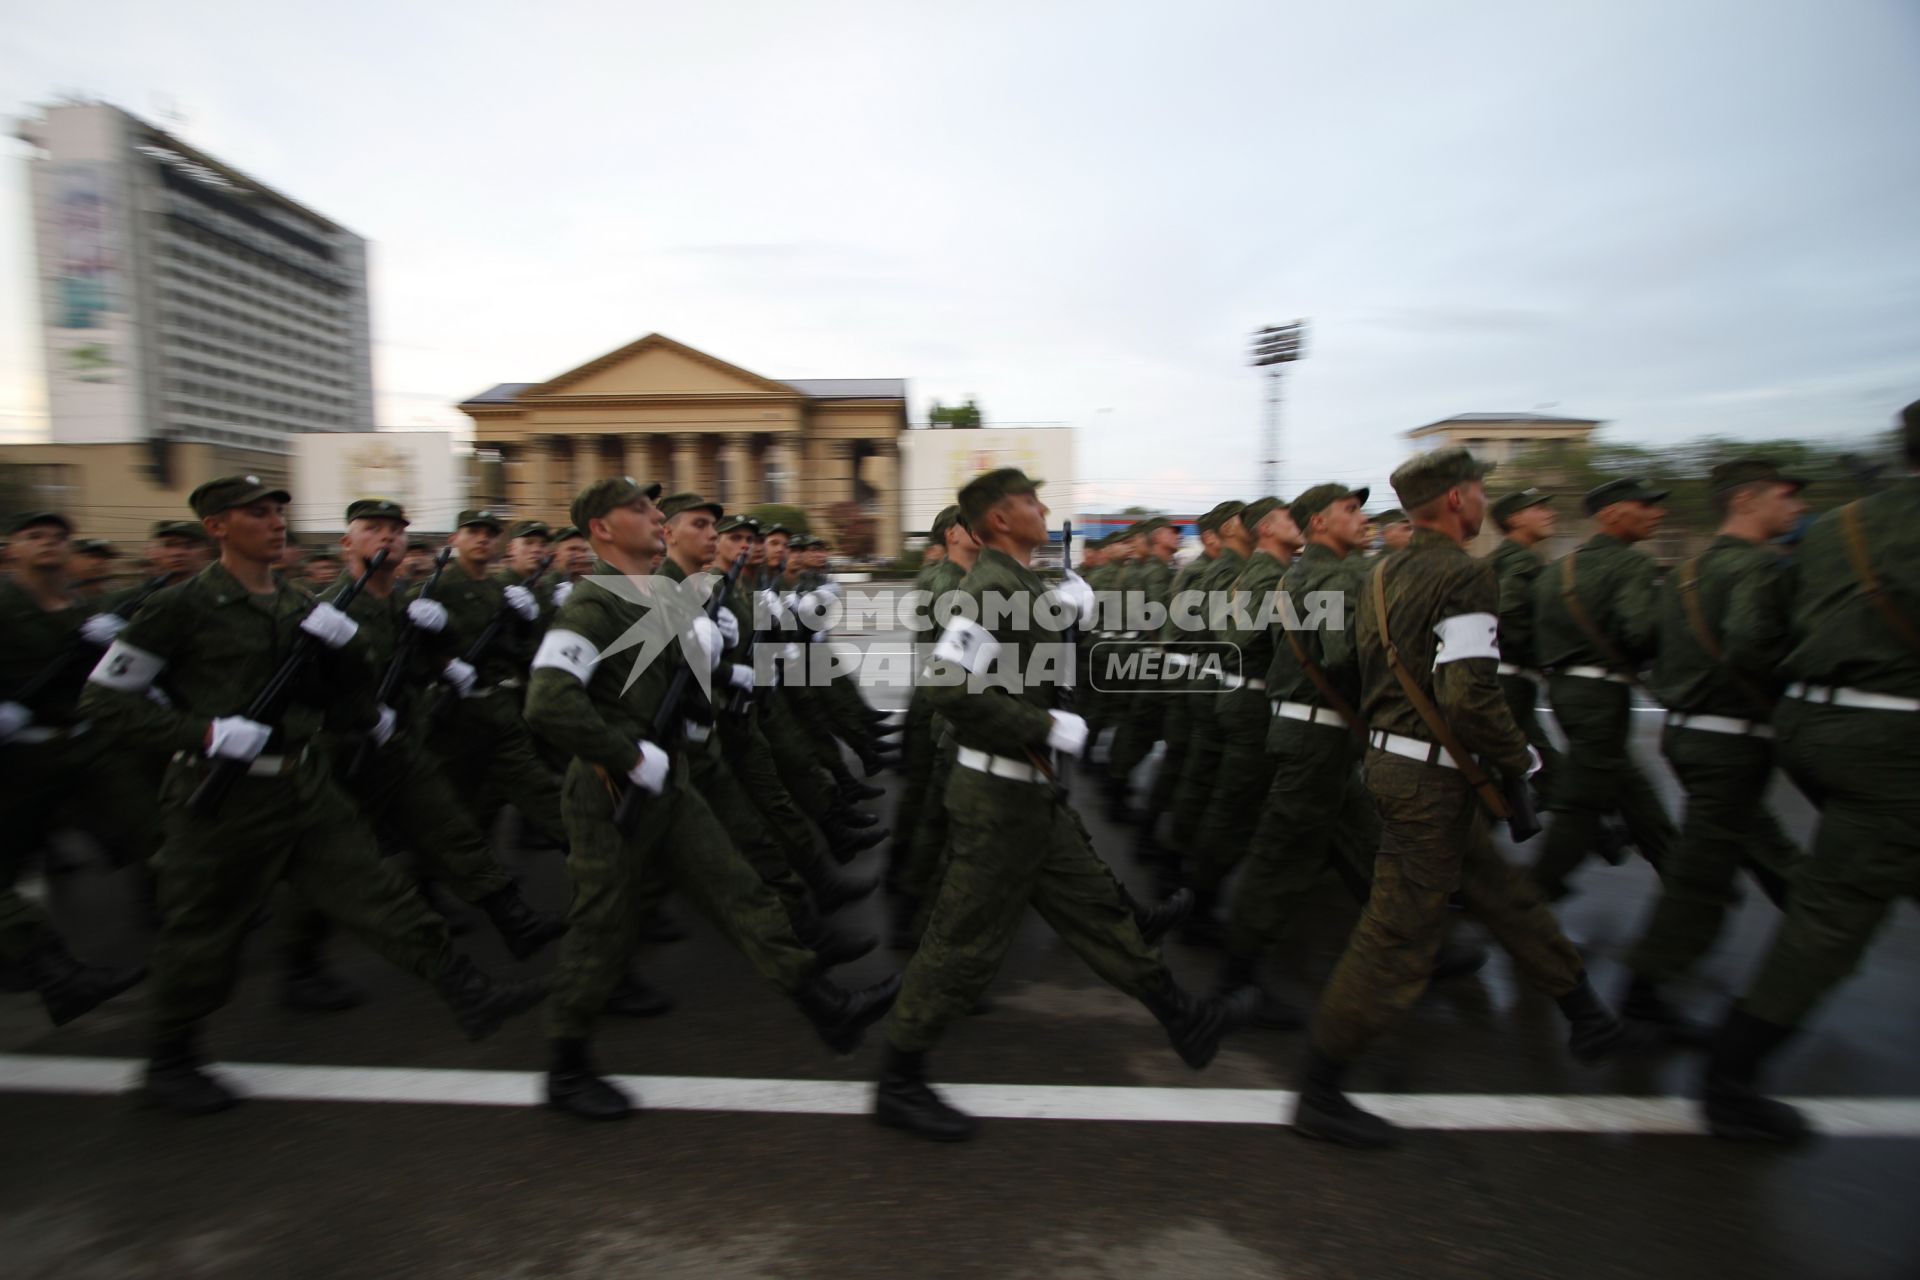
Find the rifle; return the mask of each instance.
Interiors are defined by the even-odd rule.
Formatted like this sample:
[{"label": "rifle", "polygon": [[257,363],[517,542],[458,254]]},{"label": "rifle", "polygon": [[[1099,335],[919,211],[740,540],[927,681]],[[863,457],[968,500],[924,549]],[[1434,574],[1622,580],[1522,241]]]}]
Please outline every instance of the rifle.
[{"label": "rifle", "polygon": [[[389,706],[412,658],[413,651],[417,644],[419,630],[409,623],[403,630],[376,692],[376,703]],[[347,770],[347,779],[356,778],[368,767],[377,748],[371,737],[362,739]],[[436,556],[432,573],[423,587],[419,598],[426,599],[430,597],[453,553],[451,546],[442,549]]]},{"label": "rifle", "polygon": [[[504,602],[480,634],[459,659],[478,672],[480,663],[510,618],[519,616],[512,606]],[[447,687],[444,683],[436,683],[435,690],[438,695],[428,708],[426,717],[430,724],[441,719],[452,702],[444,695]],[[555,560],[554,555],[548,555],[542,559],[534,572],[521,584],[531,593]]]},{"label": "rifle", "polygon": [[[751,705],[763,704],[775,685],[771,680],[764,685],[758,685],[749,693],[737,694],[728,710],[738,713],[743,712]],[[763,634],[778,634],[778,619],[769,617],[766,628],[756,627],[753,631],[744,651],[746,663],[757,670],[755,655]],[[773,572],[772,581],[776,584],[784,574],[788,553],[784,552]],[[777,587],[771,589],[777,594]]]},{"label": "rifle", "polygon": [[[277,728],[290,700],[295,681],[320,647],[320,640],[302,630],[297,634],[290,651],[267,683],[248,704],[243,714],[246,719]],[[187,810],[196,816],[209,817],[216,815],[236,781],[247,770],[249,762],[220,757],[212,761],[207,775],[187,800]],[[390,553],[383,547],[369,560],[360,576],[343,589],[331,604],[343,613],[370,579],[386,562]]]},{"label": "rifle", "polygon": [[[1055,685],[1053,699],[1055,709],[1073,712],[1074,702],[1072,664],[1078,661],[1078,614],[1076,610],[1063,633],[1062,644],[1070,664],[1067,679]],[[1037,749],[1029,748],[1029,756],[1052,785],[1056,799],[1064,802],[1070,794],[1069,771],[1056,760],[1050,760]],[[1071,572],[1072,523],[1066,520],[1062,527],[1062,562],[1063,578]]]},{"label": "rifle", "polygon": [[[683,660],[673,672],[666,690],[656,710],[648,739],[669,753],[684,727],[684,718],[680,710],[692,678],[692,668]],[[638,825],[647,793],[627,779],[615,809],[614,824],[622,836],[631,836]],[[746,566],[748,551],[743,549],[722,582],[714,587],[705,605],[704,616],[712,622]]]},{"label": "rifle", "polygon": [[[71,646],[57,658],[41,668],[7,700],[26,704],[68,668],[82,646],[94,647],[81,640]],[[114,609],[103,612],[129,619],[147,599],[178,576],[178,571],[170,571],[149,580],[135,593]]]}]

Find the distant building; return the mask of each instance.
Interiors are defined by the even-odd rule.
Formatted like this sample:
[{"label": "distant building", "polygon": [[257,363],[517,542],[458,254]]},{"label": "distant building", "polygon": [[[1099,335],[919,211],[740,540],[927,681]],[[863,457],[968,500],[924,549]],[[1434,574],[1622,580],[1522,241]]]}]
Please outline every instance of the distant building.
[{"label": "distant building", "polygon": [[520,516],[564,523],[573,494],[597,477],[624,474],[703,494],[734,510],[770,502],[804,509],[815,530],[830,533],[850,552],[867,539],[878,556],[899,555],[901,530],[900,439],[906,428],[906,382],[900,378],[772,380],[657,334],[651,334],[542,383],[500,383],[457,406],[473,420],[480,463],[475,469],[474,501],[505,504]]},{"label": "distant building", "polygon": [[18,136],[36,149],[29,159],[53,443],[148,445],[163,472],[171,445],[194,443],[285,456],[298,433],[370,430],[373,415],[365,241],[333,221],[144,121],[105,103],[57,105],[18,125]]},{"label": "distant building", "polygon": [[953,427],[935,424],[906,432],[901,438],[904,503],[903,524],[908,534],[925,535],[940,510],[954,503],[959,489],[977,475],[1003,467],[1016,467],[1045,482],[1040,492],[1057,530],[1060,520],[1075,519],[1075,432],[1068,426]]},{"label": "distant building", "polygon": [[1584,444],[1602,421],[1534,414],[1464,413],[1410,430],[1404,434],[1423,452],[1446,447],[1465,447],[1478,458],[1505,465],[1523,452],[1541,445]]},{"label": "distant building", "polygon": [[73,522],[76,535],[106,538],[125,548],[143,542],[152,524],[162,520],[193,519],[187,498],[200,483],[229,474],[254,474],[274,485],[289,484],[291,459],[283,455],[200,443],[169,445],[165,475],[156,470],[152,449],[143,443],[70,444],[66,443],[0,444],[0,521],[26,511],[51,510],[64,513]]}]

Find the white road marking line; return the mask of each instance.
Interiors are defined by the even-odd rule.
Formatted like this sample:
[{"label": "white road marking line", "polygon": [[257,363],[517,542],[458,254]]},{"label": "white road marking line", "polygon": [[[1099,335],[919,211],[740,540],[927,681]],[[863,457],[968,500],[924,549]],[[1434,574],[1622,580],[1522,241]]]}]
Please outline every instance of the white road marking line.
[{"label": "white road marking line", "polygon": [[[1556,1095],[1356,1094],[1354,1100],[1404,1127],[1445,1131],[1607,1134],[1698,1134],[1703,1131],[1691,1100],[1663,1097]],[[984,1118],[1153,1123],[1281,1125],[1290,1114],[1295,1094],[1279,1090],[994,1084],[939,1084],[955,1105]],[[541,1073],[263,1064],[214,1064],[221,1075],[250,1097],[283,1101],[527,1107],[542,1103]],[[871,1085],[865,1082],[669,1076],[616,1076],[650,1110],[860,1115],[870,1108]],[[0,1055],[0,1093],[115,1095],[137,1088],[141,1064],[130,1059]],[[1821,1132],[1832,1137],[1920,1138],[1920,1098],[1801,1098],[1792,1100]]]}]

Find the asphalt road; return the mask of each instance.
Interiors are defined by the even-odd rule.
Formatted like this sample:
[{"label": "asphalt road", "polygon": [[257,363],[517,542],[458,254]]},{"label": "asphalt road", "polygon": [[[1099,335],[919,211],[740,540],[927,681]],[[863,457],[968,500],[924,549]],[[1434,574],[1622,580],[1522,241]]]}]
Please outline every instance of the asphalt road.
[{"label": "asphalt road", "polygon": [[[839,1062],[685,903],[674,904],[691,938],[647,952],[648,974],[680,1002],[665,1019],[606,1023],[596,1051],[606,1070],[664,1080],[640,1086],[674,1106],[596,1128],[526,1105],[484,1105],[461,1082],[506,1080],[507,1100],[531,1105],[538,1091],[534,1073],[545,1063],[537,1013],[475,1047],[463,1042],[430,992],[350,941],[335,944],[339,967],[374,992],[365,1008],[330,1016],[288,1014],[273,1003],[273,926],[255,934],[242,987],[210,1028],[210,1051],[224,1062],[335,1066],[343,1097],[406,1096],[410,1101],[262,1101],[198,1122],[155,1113],[73,1076],[50,1092],[24,1091],[18,1059],[125,1062],[144,1051],[142,989],[57,1032],[26,996],[0,995],[0,1277],[449,1277],[758,1276],[1803,1277],[1873,1280],[1920,1276],[1920,1138],[1831,1136],[1797,1153],[1745,1149],[1655,1123],[1613,1131],[1525,1132],[1502,1127],[1522,1097],[1548,1101],[1678,1098],[1693,1092],[1698,1059],[1649,1050],[1591,1069],[1570,1060],[1552,1004],[1518,988],[1503,956],[1474,977],[1435,989],[1356,1071],[1357,1090],[1417,1098],[1465,1127],[1422,1127],[1399,1152],[1362,1155],[1300,1141],[1278,1124],[1303,1046],[1297,1034],[1243,1033],[1205,1074],[1186,1071],[1146,1013],[1102,986],[1037,919],[1030,919],[994,988],[992,1010],[957,1027],[932,1058],[939,1080],[993,1086],[1030,1115],[1049,1086],[1102,1086],[1151,1115],[1162,1099],[1233,1098],[1238,1121],[989,1119],[974,1143],[941,1148],[872,1126],[853,1106],[814,1105],[807,1098],[848,1097],[877,1070],[877,1043]],[[1892,1102],[1920,1095],[1920,918],[1903,905],[1861,972],[1779,1062],[1772,1081],[1785,1095]],[[1588,868],[1562,916],[1609,993],[1654,883],[1645,865]],[[93,954],[139,955],[125,879],[85,869],[56,876],[49,893],[71,934]],[[1304,929],[1270,966],[1276,989],[1308,1004],[1336,958],[1355,909],[1330,883]],[[1765,947],[1774,912],[1753,890],[1728,938],[1681,997],[1704,1012],[1721,1009]],[[787,1081],[798,1113],[687,1109],[683,1082]],[[557,909],[567,894],[557,854],[513,850],[532,897]],[[1143,893],[1149,878],[1125,858],[1129,841],[1087,805],[1089,826],[1114,867]],[[1189,984],[1211,984],[1218,956],[1174,944],[1169,959]],[[1767,800],[1802,838],[1813,815],[1781,782]],[[511,966],[484,926],[461,940],[485,966]],[[848,981],[878,979],[900,959],[883,949],[842,972]],[[1638,732],[1643,761],[1657,763],[1654,715]],[[878,652],[907,636],[872,631],[852,638]],[[843,917],[881,928],[878,899]],[[1494,1097],[1491,1113],[1449,1107],[1467,1097]],[[881,686],[876,705],[903,706],[905,688]],[[417,1068],[401,1082],[354,1068]]]}]

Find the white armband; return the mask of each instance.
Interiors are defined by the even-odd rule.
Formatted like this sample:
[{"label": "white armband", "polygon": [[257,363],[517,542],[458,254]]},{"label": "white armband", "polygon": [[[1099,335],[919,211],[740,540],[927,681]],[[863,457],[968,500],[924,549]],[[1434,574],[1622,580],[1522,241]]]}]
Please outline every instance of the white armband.
[{"label": "white armband", "polygon": [[141,693],[146,691],[166,665],[166,660],[116,638],[90,674],[89,681],[117,691]]},{"label": "white armband", "polygon": [[542,640],[532,661],[532,669],[550,668],[565,671],[585,685],[590,681],[601,655],[595,646],[583,636],[567,630],[549,630]]},{"label": "white armband", "polygon": [[954,662],[972,674],[978,674],[992,665],[1000,653],[1001,645],[987,630],[976,622],[961,616],[956,616],[947,623],[946,628],[932,655],[936,659]]},{"label": "white armband", "polygon": [[1498,619],[1493,613],[1470,613],[1442,619],[1433,629],[1440,642],[1434,656],[1434,666],[1472,658],[1491,658],[1497,660],[1500,655],[1497,641]]}]

